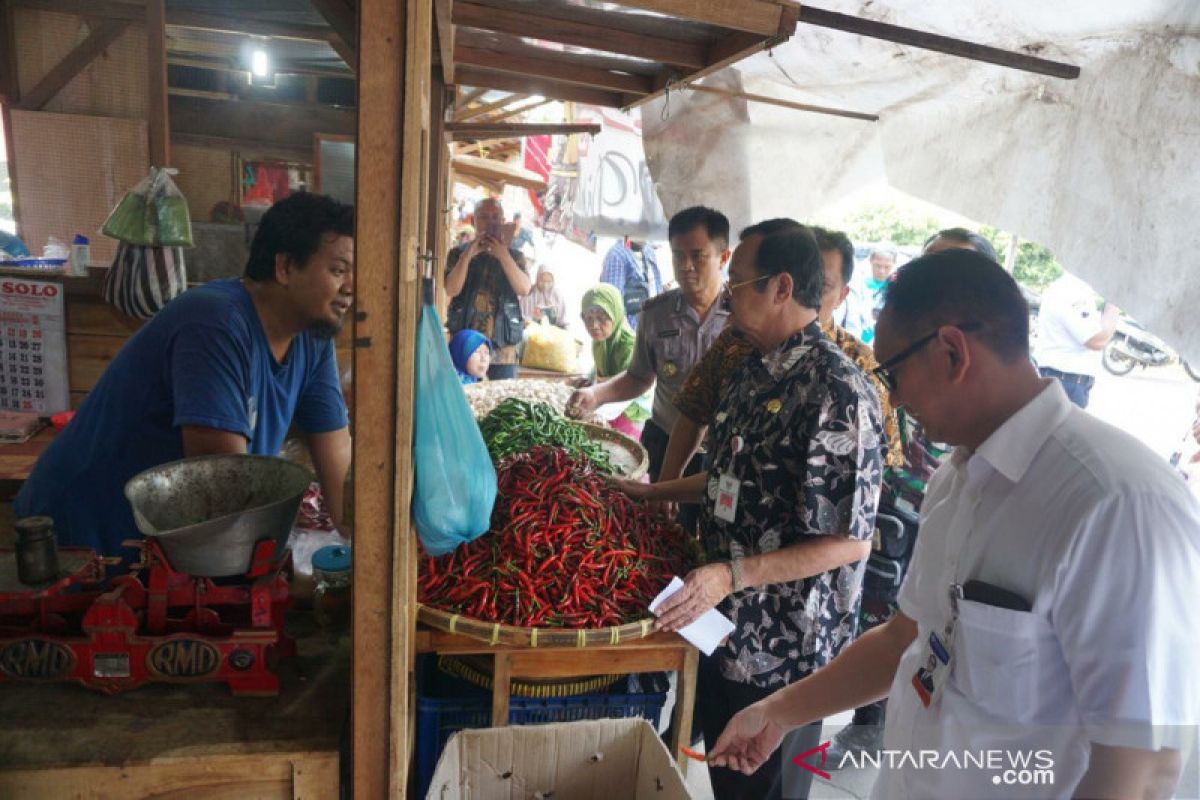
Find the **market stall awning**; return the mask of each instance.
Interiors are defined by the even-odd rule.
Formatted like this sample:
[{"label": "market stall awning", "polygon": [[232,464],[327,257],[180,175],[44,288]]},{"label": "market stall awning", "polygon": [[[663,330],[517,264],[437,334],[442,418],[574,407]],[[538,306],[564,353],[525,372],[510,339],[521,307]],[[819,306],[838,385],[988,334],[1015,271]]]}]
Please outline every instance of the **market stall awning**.
[{"label": "market stall awning", "polygon": [[[1200,135],[1200,4],[1157,0],[1135,4],[1092,0],[982,0],[968,4],[950,0],[827,0],[828,12],[866,20],[859,33],[836,30],[807,18],[803,8],[796,33],[788,42],[698,83],[699,91],[674,91],[643,109],[644,145],[655,185],[668,214],[697,202],[722,208],[738,226],[773,216],[809,217],[834,201],[882,179],[899,190],[1052,248],[1061,263],[1195,360],[1200,359],[1200,328],[1192,321],[1200,300],[1193,262],[1200,249],[1200,197],[1191,178]],[[1078,69],[1077,79],[1061,67],[1034,70],[1026,58],[979,58],[996,50]],[[870,22],[925,34],[904,39],[882,37]],[[832,116],[821,108],[853,113]]]}]

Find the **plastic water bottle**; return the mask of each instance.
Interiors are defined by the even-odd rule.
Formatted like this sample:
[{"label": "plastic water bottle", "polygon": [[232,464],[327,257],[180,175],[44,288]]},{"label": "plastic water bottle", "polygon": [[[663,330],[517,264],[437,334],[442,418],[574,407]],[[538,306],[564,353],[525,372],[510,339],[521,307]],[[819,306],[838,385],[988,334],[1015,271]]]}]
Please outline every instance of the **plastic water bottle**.
[{"label": "plastic water bottle", "polygon": [[80,234],[76,234],[73,240],[71,248],[70,264],[71,268],[70,274],[77,276],[87,276],[90,259],[90,243],[88,238]]}]

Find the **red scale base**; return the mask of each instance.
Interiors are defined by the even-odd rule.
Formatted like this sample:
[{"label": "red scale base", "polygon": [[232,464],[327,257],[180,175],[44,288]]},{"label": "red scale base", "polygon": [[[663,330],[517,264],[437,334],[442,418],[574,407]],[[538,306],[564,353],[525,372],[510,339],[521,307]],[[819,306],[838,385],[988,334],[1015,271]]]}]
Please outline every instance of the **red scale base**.
[{"label": "red scale base", "polygon": [[61,548],[59,555],[62,577],[52,584],[34,589],[18,582],[13,551],[0,550],[0,682],[73,681],[108,694],[120,692],[151,682],[191,683],[221,681],[236,695],[273,695],[279,692],[279,680],[274,671],[277,658],[295,656],[295,642],[284,633],[284,619],[289,603],[287,571],[290,567],[290,553],[275,561],[273,541],[259,541],[247,575],[219,582],[173,571],[156,542],[146,539],[130,545],[142,548],[141,560],[130,573],[105,581],[105,560],[86,548]]}]

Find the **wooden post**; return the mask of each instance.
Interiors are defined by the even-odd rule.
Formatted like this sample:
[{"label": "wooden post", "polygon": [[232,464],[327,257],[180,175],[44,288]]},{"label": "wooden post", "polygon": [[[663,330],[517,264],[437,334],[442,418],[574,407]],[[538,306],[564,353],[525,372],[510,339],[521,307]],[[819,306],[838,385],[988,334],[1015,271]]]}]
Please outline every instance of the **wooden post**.
[{"label": "wooden post", "polygon": [[170,140],[167,90],[166,27],[166,15],[165,0],[147,0],[146,7],[148,88],[149,94],[147,113],[149,160],[152,166],[166,167],[170,165]]},{"label": "wooden post", "polygon": [[416,548],[411,521],[413,398],[417,327],[420,313],[420,256],[425,252],[426,220],[421,211],[428,183],[432,11],[428,3],[405,0],[360,0],[358,26],[359,93],[356,169],[356,294],[354,376],[356,385],[354,454],[355,492],[352,727],[353,796],[367,798],[405,796],[412,745],[413,670],[416,600]]},{"label": "wooden post", "polygon": [[399,231],[401,160],[399,148],[406,43],[406,0],[361,0],[356,168],[356,291],[353,369],[354,422],[353,453],[355,533],[353,547],[352,656],[352,797],[384,798],[390,783],[390,695],[394,653],[392,637],[392,592],[395,531],[397,335],[400,270]]},{"label": "wooden post", "polygon": [[444,133],[446,111],[450,97],[446,86],[435,71],[431,81],[430,169],[431,173],[429,192],[430,199],[427,228],[427,244],[433,255],[433,271],[435,283],[435,305],[444,320],[446,304],[444,281],[446,260],[449,248],[448,214],[449,194],[449,149]]}]

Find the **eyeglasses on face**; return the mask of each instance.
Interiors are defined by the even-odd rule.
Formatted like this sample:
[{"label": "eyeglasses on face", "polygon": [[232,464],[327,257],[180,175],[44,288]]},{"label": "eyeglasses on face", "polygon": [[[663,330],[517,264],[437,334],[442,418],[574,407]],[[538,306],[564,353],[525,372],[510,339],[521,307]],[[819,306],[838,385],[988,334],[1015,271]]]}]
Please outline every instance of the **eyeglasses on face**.
[{"label": "eyeglasses on face", "polygon": [[970,332],[978,330],[982,327],[981,323],[969,321],[957,324],[948,324],[939,326],[930,333],[917,339],[894,356],[872,370],[872,374],[882,382],[890,392],[895,392],[897,388],[897,382],[895,372],[896,367],[914,355],[936,338],[943,327],[954,327],[964,332]]},{"label": "eyeglasses on face", "polygon": [[722,289],[721,302],[721,308],[725,311],[730,311],[734,291],[742,287],[775,277],[773,274],[766,274],[750,279],[734,283],[726,283]]}]

